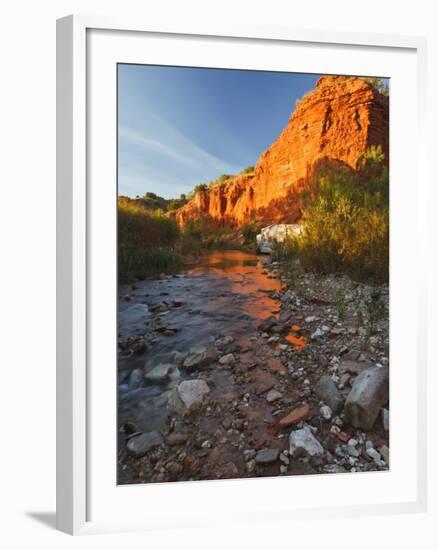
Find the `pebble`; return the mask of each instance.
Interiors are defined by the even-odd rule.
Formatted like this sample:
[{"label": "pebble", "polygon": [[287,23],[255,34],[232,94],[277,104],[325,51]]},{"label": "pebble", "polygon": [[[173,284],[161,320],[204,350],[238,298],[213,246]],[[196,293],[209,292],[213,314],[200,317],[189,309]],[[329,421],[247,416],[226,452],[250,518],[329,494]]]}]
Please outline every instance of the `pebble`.
[{"label": "pebble", "polygon": [[200,407],[209,391],[209,387],[205,380],[199,379],[195,380],[185,380],[178,385],[169,396],[168,401],[168,408],[180,414],[187,414]]},{"label": "pebble", "polygon": [[128,454],[136,458],[139,458],[145,455],[149,451],[154,449],[162,443],[162,439],[160,434],[155,431],[144,433],[131,438],[128,442],[126,446]]},{"label": "pebble", "polygon": [[389,431],[389,410],[384,408],[382,410],[382,421],[383,427],[385,431]]},{"label": "pebble", "polygon": [[151,370],[144,375],[144,377],[147,382],[159,384],[164,382],[168,380],[170,373],[174,367],[170,364],[159,364]]},{"label": "pebble", "polygon": [[188,435],[184,433],[177,433],[173,434],[170,434],[167,438],[166,440],[168,445],[172,447],[175,446],[179,446],[185,444],[188,439]]},{"label": "pebble", "polygon": [[389,464],[389,447],[385,445],[384,445],[380,447],[379,448],[379,452],[386,464]]},{"label": "pebble", "polygon": [[320,412],[322,416],[325,420],[330,420],[332,417],[332,412],[331,408],[327,405],[323,405],[320,409]]},{"label": "pebble", "polygon": [[234,365],[236,361],[234,355],[231,353],[230,353],[220,357],[219,362],[222,365],[229,366]]},{"label": "pebble", "polygon": [[359,450],[354,447],[355,446],[348,445],[347,447],[347,451],[350,456],[356,458],[360,456]]},{"label": "pebble", "polygon": [[256,455],[255,460],[257,464],[268,464],[274,462],[278,459],[280,453],[279,449],[265,449],[258,451]]},{"label": "pebble", "polygon": [[289,452],[292,457],[308,456],[311,457],[320,457],[324,455],[324,450],[320,442],[316,439],[311,430],[307,425],[304,428],[291,432],[289,441],[290,445]]},{"label": "pebble", "polygon": [[367,455],[375,461],[373,462],[380,462],[381,458],[380,454],[377,450],[372,447],[370,447],[366,449],[366,451]]},{"label": "pebble", "polygon": [[279,421],[279,425],[283,427],[287,427],[292,425],[297,424],[302,421],[309,416],[310,412],[310,408],[308,404],[306,404],[301,407],[295,409],[285,417]]},{"label": "pebble", "polygon": [[275,390],[270,390],[266,396],[266,400],[268,403],[272,403],[276,401],[282,397],[282,395],[279,391]]},{"label": "pebble", "polygon": [[323,331],[319,328],[318,328],[311,334],[310,338],[313,340],[314,340],[324,335]]},{"label": "pebble", "polygon": [[289,465],[290,462],[289,458],[282,453],[279,456],[280,461],[284,463],[282,464]]},{"label": "pebble", "polygon": [[256,451],[253,449],[249,449],[244,451],[243,452],[244,456],[247,461],[251,459],[255,458],[256,455]]}]

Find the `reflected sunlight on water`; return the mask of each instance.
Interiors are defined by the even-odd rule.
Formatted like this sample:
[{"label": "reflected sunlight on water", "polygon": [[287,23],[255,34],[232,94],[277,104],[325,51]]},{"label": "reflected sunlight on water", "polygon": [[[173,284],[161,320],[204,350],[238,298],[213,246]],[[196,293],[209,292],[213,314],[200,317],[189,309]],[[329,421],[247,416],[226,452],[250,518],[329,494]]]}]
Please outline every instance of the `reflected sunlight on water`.
[{"label": "reflected sunlight on water", "polygon": [[[288,341],[293,344],[298,351],[305,349],[307,342],[306,338],[303,336],[295,335],[297,334],[291,332],[285,337],[287,341]],[[294,328],[295,326],[291,327]],[[297,330],[299,329],[294,329]]]}]

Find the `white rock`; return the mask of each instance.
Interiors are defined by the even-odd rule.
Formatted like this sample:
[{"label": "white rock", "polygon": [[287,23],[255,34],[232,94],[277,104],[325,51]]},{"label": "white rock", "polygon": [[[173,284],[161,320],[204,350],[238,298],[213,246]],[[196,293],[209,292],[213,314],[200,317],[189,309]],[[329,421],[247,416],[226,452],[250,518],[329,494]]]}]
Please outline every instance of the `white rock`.
[{"label": "white rock", "polygon": [[327,405],[324,405],[320,407],[320,412],[323,418],[327,420],[330,420],[332,416],[332,412],[331,408]]},{"label": "white rock", "polygon": [[282,243],[287,237],[298,236],[301,232],[301,226],[298,224],[273,224],[261,229],[260,233],[256,235],[256,239],[258,251],[263,254],[271,254],[275,243]]},{"label": "white rock", "polygon": [[369,448],[365,450],[368,456],[374,460],[374,462],[378,463],[381,461],[381,457],[379,452],[375,449],[372,447]]},{"label": "white rock", "polygon": [[279,455],[280,461],[284,463],[285,465],[289,465],[290,461],[288,457],[282,453],[282,454]]},{"label": "white rock", "polygon": [[321,456],[325,453],[323,447],[315,437],[309,427],[305,426],[304,428],[292,431],[289,438],[289,453],[293,458],[302,456],[306,457],[316,457]]},{"label": "white rock", "polygon": [[205,397],[210,391],[208,386],[205,380],[200,379],[196,380],[187,380],[180,383],[170,394],[168,402],[168,408],[180,414],[187,414],[200,407],[203,402]]},{"label": "white rock", "polygon": [[270,403],[274,402],[282,397],[282,394],[276,390],[270,390],[266,396],[266,400],[269,404]]},{"label": "white rock", "polygon": [[253,449],[249,449],[243,451],[244,456],[247,461],[251,459],[255,458],[256,454],[256,451]]}]

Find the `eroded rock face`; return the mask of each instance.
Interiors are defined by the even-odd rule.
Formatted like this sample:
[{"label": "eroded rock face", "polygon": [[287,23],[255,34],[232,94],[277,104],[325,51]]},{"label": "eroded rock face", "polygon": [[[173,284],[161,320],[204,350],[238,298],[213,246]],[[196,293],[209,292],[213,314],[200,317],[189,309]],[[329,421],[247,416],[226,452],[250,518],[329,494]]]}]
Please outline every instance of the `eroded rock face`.
[{"label": "eroded rock face", "polygon": [[359,155],[372,145],[381,145],[387,159],[389,144],[389,98],[379,93],[363,80],[355,77],[323,76],[317,83],[315,90],[305,96],[299,103],[285,128],[279,137],[261,156],[252,174],[240,175],[229,179],[224,184],[215,186],[206,191],[200,192],[176,214],[178,222],[184,225],[188,221],[206,215],[219,224],[241,225],[253,218],[262,220],[268,223],[296,223],[301,217],[300,196],[310,177],[318,166],[326,164],[343,165],[354,169]]}]

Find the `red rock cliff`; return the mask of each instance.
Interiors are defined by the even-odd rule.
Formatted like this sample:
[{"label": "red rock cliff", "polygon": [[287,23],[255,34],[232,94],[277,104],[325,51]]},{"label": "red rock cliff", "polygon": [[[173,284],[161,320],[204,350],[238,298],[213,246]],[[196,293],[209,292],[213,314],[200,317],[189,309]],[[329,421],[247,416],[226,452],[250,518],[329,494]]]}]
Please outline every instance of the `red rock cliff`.
[{"label": "red rock cliff", "polygon": [[262,220],[268,223],[294,223],[300,219],[300,193],[305,186],[316,165],[321,162],[333,162],[345,164],[354,169],[359,155],[372,145],[381,145],[387,159],[389,146],[389,98],[378,92],[362,79],[353,77],[338,77],[323,76],[317,83],[316,88],[299,102],[287,125],[279,137],[261,156],[255,168],[254,174],[236,176],[205,191],[200,192],[175,214],[179,223],[184,224],[189,220],[207,216],[217,223],[239,226],[252,219]]}]

